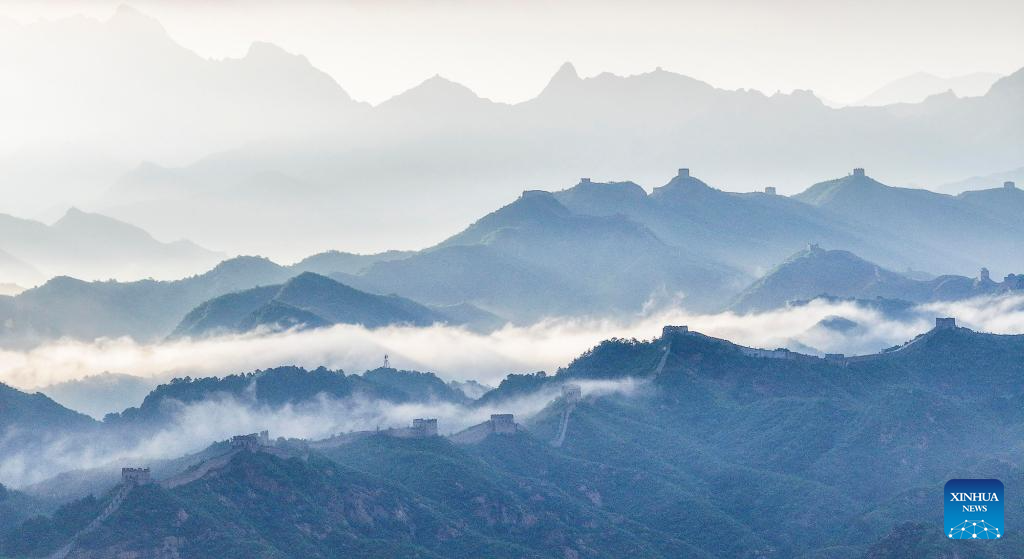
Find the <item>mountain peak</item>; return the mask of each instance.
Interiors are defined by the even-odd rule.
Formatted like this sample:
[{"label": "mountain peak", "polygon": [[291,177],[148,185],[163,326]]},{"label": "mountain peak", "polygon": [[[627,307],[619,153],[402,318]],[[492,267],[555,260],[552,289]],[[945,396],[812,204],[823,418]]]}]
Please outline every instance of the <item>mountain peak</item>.
[{"label": "mountain peak", "polygon": [[137,9],[130,5],[122,3],[116,8],[112,18],[145,18],[150,19]]},{"label": "mountain peak", "polygon": [[569,214],[569,210],[559,202],[551,192],[540,190],[525,190],[517,200],[491,213],[480,221],[498,219],[504,222],[511,223],[546,221],[554,216],[564,216]]},{"label": "mountain peak", "polygon": [[130,229],[140,232],[143,231],[134,226],[107,216],[101,214],[88,212],[82,210],[74,206],[70,206],[66,211],[62,217],[53,224],[53,227],[61,228],[66,227],[91,225],[96,226],[102,225],[110,227],[116,227],[126,231]]},{"label": "mountain peak", "polygon": [[113,15],[107,20],[107,24],[123,30],[128,30],[144,34],[151,34],[166,35],[166,31],[162,24],[156,19],[127,4],[120,4],[116,9]]},{"label": "mountain peak", "polygon": [[75,206],[71,206],[65,211],[64,217],[74,217],[88,214]]},{"label": "mountain peak", "polygon": [[290,53],[281,47],[272,43],[260,41],[251,42],[244,59],[249,60],[264,60],[297,59],[306,60],[304,56]]},{"label": "mountain peak", "polygon": [[286,281],[282,287],[282,292],[286,292],[290,290],[302,290],[322,288],[338,289],[349,288],[343,284],[325,276],[310,271],[306,271]]},{"label": "mountain peak", "polygon": [[795,198],[803,202],[813,205],[823,205],[858,191],[879,191],[892,188],[877,181],[867,175],[864,168],[854,168],[852,172],[844,177],[822,182],[813,185],[803,192],[796,195]]},{"label": "mountain peak", "polygon": [[414,87],[383,102],[378,107],[382,109],[390,108],[421,113],[425,111],[452,110],[462,110],[468,105],[490,105],[492,102],[479,96],[467,86],[453,81],[444,77],[439,74],[435,74]]},{"label": "mountain peak", "polygon": [[587,178],[583,178],[573,187],[554,193],[555,198],[566,207],[577,213],[596,215],[629,214],[643,206],[647,198],[647,194],[644,189],[635,183],[629,181],[623,182],[594,182]]},{"label": "mountain peak", "polygon": [[1024,67],[1011,74],[997,80],[991,87],[989,91],[989,95],[1000,96],[1011,96],[1019,98],[1024,95]]},{"label": "mountain peak", "polygon": [[579,82],[581,79],[576,69],[572,63],[567,61],[560,66],[549,82],[549,87],[553,84],[572,83]]},{"label": "mountain peak", "polygon": [[808,301],[822,296],[872,298],[877,295],[884,295],[888,298],[898,298],[911,292],[914,282],[845,250],[826,250],[815,244],[811,244],[774,268],[737,296],[731,308],[739,312],[761,312],[782,307],[795,301]]},{"label": "mountain peak", "polygon": [[542,97],[555,93],[574,90],[583,81],[572,63],[567,61],[563,63],[549,81],[538,97]]},{"label": "mountain peak", "polygon": [[699,179],[691,176],[689,168],[679,168],[676,176],[665,185],[654,189],[651,196],[657,198],[663,198],[667,196],[690,196],[715,191],[715,189]]},{"label": "mountain peak", "polygon": [[267,258],[260,256],[253,256],[241,255],[223,261],[219,263],[212,269],[201,275],[213,277],[244,277],[254,275],[262,276],[271,275],[281,271],[281,267],[276,264]]},{"label": "mountain peak", "polygon": [[468,87],[462,84],[449,79],[439,74],[435,74],[410,91],[418,91],[457,96],[476,99],[481,99],[477,94]]}]

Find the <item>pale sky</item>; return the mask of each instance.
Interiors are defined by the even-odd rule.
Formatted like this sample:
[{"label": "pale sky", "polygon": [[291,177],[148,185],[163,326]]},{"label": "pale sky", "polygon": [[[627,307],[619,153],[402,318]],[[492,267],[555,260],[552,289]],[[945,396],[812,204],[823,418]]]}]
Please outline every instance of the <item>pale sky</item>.
[{"label": "pale sky", "polygon": [[[177,41],[207,58],[242,57],[252,41],[268,41],[308,58],[314,65],[330,74],[355,98],[376,104],[438,73],[496,101],[518,102],[536,95],[563,61],[572,61],[584,77],[606,71],[622,75],[646,72],[658,66],[729,89],[752,88],[767,92],[811,89],[826,99],[850,103],[894,79],[922,71],[946,77],[976,72],[1010,73],[1024,66],[1024,3],[1019,0],[828,0],[704,0],[673,2],[660,0],[551,2],[535,0],[358,0],[326,2],[136,0],[126,3],[159,20]],[[121,2],[101,0],[31,2],[0,0],[0,14],[24,23],[79,14],[106,20]]]}]

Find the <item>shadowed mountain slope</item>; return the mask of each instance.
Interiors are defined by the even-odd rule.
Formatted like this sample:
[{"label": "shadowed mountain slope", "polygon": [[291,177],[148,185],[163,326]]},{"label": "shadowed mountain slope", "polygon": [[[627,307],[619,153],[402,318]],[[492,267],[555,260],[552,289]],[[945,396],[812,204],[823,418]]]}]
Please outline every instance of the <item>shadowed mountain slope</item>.
[{"label": "shadowed mountain slope", "polygon": [[357,290],[323,276],[309,272],[305,272],[280,285],[259,287],[218,297],[204,303],[189,312],[173,332],[173,336],[201,336],[229,332],[242,332],[262,328],[274,330],[298,327],[320,327],[333,324],[358,324],[371,328],[394,324],[424,326],[444,321],[446,317],[412,301],[395,296],[374,295]]},{"label": "shadowed mountain slope", "polygon": [[167,335],[189,310],[205,300],[227,293],[263,284],[278,284],[289,276],[286,270],[268,260],[254,257],[239,257],[221,263],[206,273],[175,281],[144,280],[135,282],[87,282],[68,277],[54,278],[41,286],[24,292],[10,299],[6,309],[0,307],[1,318],[8,321],[2,339],[3,345],[32,345],[48,339],[67,337],[92,340],[98,337],[130,336],[140,341],[150,341]]},{"label": "shadowed mountain slope", "polygon": [[586,179],[572,188],[554,193],[555,197],[575,212],[596,215],[623,214],[648,227],[667,243],[693,251],[704,257],[728,264],[754,275],[811,242],[826,242],[871,254],[884,261],[898,261],[900,252],[892,249],[868,229],[860,227],[787,197],[766,193],[733,193],[716,189],[690,174],[689,169],[681,169],[678,175],[649,195],[634,183],[596,183]]},{"label": "shadowed mountain slope", "polygon": [[1024,289],[1024,278],[1012,274],[1002,282],[992,281],[984,269],[978,278],[948,275],[928,280],[916,280],[888,270],[846,251],[821,249],[818,245],[812,245],[807,249],[796,253],[738,295],[731,308],[740,312],[765,311],[780,308],[792,302],[804,301],[823,296],[864,300],[881,299],[917,302],[960,300],[983,295],[992,295]]},{"label": "shadowed mountain slope", "polygon": [[585,215],[572,212],[548,192],[527,190],[519,199],[481,218],[460,233],[407,259],[376,263],[357,276],[334,276],[341,280],[379,292],[393,292],[432,304],[470,303],[513,320],[526,321],[548,315],[589,314],[637,310],[653,297],[669,298],[681,292],[695,308],[712,308],[743,275],[694,252],[667,244],[645,226],[620,215]]},{"label": "shadowed mountain slope", "polygon": [[911,267],[937,270],[937,260],[945,260],[945,271],[963,271],[988,266],[1007,271],[1024,257],[1024,248],[1013,239],[1023,226],[1018,218],[1007,218],[1004,212],[991,212],[969,200],[978,196],[954,197],[925,190],[891,187],[874,180],[860,170],[846,177],[816,184],[794,197],[865,228],[871,228],[901,243],[912,242],[926,252],[933,261],[924,266],[908,255],[905,260]]},{"label": "shadowed mountain slope", "polygon": [[[514,434],[492,433],[477,442],[457,445],[441,437],[400,437],[371,432],[327,445],[283,438],[256,453],[232,450],[180,484],[144,485],[133,490],[110,519],[75,541],[76,554],[105,558],[125,549],[147,554],[163,541],[180,551],[223,546],[227,549],[266,550],[273,556],[328,556],[357,541],[403,557],[406,543],[424,548],[419,557],[467,552],[519,557],[617,557],[634,553],[646,557],[785,558],[935,556],[926,541],[911,536],[897,541],[890,536],[914,510],[923,523],[937,522],[938,510],[920,516],[922,503],[934,502],[945,480],[973,473],[1011,480],[1019,477],[1019,450],[1004,445],[1024,424],[1021,387],[1011,383],[1024,356],[1024,337],[982,334],[944,322],[897,349],[870,356],[822,359],[784,351],[759,350],[671,327],[655,340],[607,340],[554,374],[511,377],[489,396],[487,406],[501,407],[529,395],[556,394],[558,386],[575,382],[583,388],[581,398],[555,397]],[[320,392],[342,395],[375,390],[377,398],[401,398],[410,391],[442,398],[446,385],[436,377],[377,370],[357,377],[322,371],[285,370],[248,376],[182,381],[158,389],[137,412],[158,423],[169,400],[197,402],[216,393],[255,394],[265,404],[286,405]],[[36,557],[56,548],[106,505],[105,496],[77,500],[52,517],[31,521],[2,539],[5,551]],[[1008,539],[991,557],[1012,558],[1018,547]],[[459,528],[437,541],[431,522]],[[828,502],[830,507],[807,509],[807,502]],[[964,376],[970,377],[970,390],[962,390]]]}]

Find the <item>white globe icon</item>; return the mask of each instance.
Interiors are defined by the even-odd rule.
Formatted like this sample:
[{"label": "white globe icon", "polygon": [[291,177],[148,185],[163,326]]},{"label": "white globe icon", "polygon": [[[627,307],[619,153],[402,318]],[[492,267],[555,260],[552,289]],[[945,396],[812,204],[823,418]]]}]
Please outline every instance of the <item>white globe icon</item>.
[{"label": "white globe icon", "polygon": [[982,520],[965,520],[965,521],[951,528],[948,537],[952,539],[997,539],[1001,537],[998,528]]}]

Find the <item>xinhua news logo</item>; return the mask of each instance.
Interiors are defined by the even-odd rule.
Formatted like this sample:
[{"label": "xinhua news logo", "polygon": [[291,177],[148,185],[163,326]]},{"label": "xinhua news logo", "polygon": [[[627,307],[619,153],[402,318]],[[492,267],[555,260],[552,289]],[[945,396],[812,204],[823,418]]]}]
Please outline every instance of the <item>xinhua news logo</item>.
[{"label": "xinhua news logo", "polygon": [[978,540],[1001,539],[1005,533],[1004,520],[1004,485],[997,479],[952,479],[945,484],[944,493],[945,500],[944,511],[945,534],[948,539],[961,539]]}]

